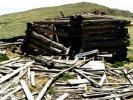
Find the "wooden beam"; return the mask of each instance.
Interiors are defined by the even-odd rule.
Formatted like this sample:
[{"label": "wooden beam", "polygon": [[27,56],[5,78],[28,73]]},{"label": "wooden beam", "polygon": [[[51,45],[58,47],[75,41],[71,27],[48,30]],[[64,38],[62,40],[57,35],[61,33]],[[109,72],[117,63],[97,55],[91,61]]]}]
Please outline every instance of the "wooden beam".
[{"label": "wooden beam", "polygon": [[87,80],[91,82],[97,87],[97,86],[100,87],[101,87],[99,84],[99,83],[92,79],[88,76],[87,76],[84,74],[79,71],[81,70],[73,69],[75,72],[81,75],[87,79]]},{"label": "wooden beam", "polygon": [[24,80],[23,81],[21,78],[20,83],[25,94],[28,100],[35,100],[27,85]]},{"label": "wooden beam", "polygon": [[0,84],[12,77],[27,67],[34,63],[34,61],[30,61],[32,62],[27,62],[24,67],[21,67],[15,70],[11,73],[6,75],[1,78],[0,79]]},{"label": "wooden beam", "polygon": [[15,88],[16,89],[10,92],[4,96],[0,98],[0,100],[7,100],[7,98],[21,89],[21,86],[18,86]]},{"label": "wooden beam", "polygon": [[67,93],[65,93],[58,98],[55,100],[64,100],[70,95]]}]

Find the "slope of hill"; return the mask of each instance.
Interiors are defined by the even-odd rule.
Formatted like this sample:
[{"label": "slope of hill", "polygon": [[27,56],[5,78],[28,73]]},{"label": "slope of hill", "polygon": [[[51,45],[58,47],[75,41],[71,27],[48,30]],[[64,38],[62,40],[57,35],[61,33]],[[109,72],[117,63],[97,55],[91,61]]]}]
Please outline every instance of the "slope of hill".
[{"label": "slope of hill", "polygon": [[128,11],[124,11],[115,9],[113,9],[103,6],[91,3],[81,2],[83,3],[71,4],[65,5],[54,7],[49,7],[34,9],[27,11],[17,13],[9,14],[4,15],[0,16],[0,38],[7,38],[17,36],[24,35],[24,31],[26,27],[26,23],[29,21],[42,20],[49,18],[54,18],[58,16],[61,16],[60,13],[61,10],[66,16],[71,15],[77,13],[88,12],[92,12],[96,11],[105,12],[105,14],[109,15],[118,16],[128,17],[132,18],[133,16],[133,14]]}]

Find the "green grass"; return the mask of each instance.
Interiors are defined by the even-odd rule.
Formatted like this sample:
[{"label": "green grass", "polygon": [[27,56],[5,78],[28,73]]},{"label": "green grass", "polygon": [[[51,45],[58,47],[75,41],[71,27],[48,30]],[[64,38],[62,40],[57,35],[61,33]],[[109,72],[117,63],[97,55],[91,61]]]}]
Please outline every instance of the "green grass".
[{"label": "green grass", "polygon": [[115,68],[122,67],[124,66],[124,62],[116,62],[111,66]]},{"label": "green grass", "polygon": [[51,94],[55,94],[54,88],[52,87],[51,86],[48,90],[48,94],[53,95]]},{"label": "green grass", "polygon": [[74,76],[68,73],[67,73],[63,74],[63,76],[59,79],[66,81],[69,79],[74,79]]},{"label": "green grass", "polygon": [[6,56],[8,55],[3,54],[0,54],[0,62],[7,60],[8,60],[10,59]]},{"label": "green grass", "polygon": [[123,16],[127,18],[128,17],[133,17],[133,14],[127,11],[123,11],[114,9],[111,9],[107,7],[98,5],[97,4],[82,2],[83,3],[71,4],[65,5],[54,7],[49,7],[34,9],[28,11],[11,14],[7,14],[2,16],[0,16],[0,38],[8,38],[16,36],[25,35],[26,23],[30,21],[38,21],[50,18],[54,18],[58,16],[60,17],[61,16],[60,11],[61,11],[66,15],[64,16],[72,15],[76,13],[88,12],[92,12],[96,10],[103,11],[110,15],[117,16]]}]

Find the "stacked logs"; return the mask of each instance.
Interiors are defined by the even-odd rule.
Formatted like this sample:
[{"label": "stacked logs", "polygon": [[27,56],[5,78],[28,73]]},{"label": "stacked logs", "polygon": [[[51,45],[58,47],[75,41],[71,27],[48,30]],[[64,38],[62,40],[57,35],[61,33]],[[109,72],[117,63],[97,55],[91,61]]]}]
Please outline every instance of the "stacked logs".
[{"label": "stacked logs", "polygon": [[130,21],[114,19],[98,19],[94,20],[83,20],[82,27],[82,45],[85,50],[97,48],[101,52],[108,52],[113,54],[114,60],[126,60],[127,54],[127,45],[128,47],[130,43],[129,38],[128,29],[125,27],[128,26],[130,23]]},{"label": "stacked logs", "polygon": [[38,52],[37,50],[42,53],[50,55],[63,53],[63,54],[67,53],[68,48],[65,48],[71,46],[71,51],[73,51],[73,56],[81,51],[88,51],[92,50],[97,49],[101,52],[112,53],[113,55],[113,59],[116,60],[126,60],[127,56],[127,47],[130,44],[129,39],[128,28],[127,30],[126,26],[130,25],[130,21],[115,19],[108,17],[95,15],[89,14],[91,15],[85,15],[81,14],[83,15],[77,15],[50,20],[40,21],[29,23],[27,24],[26,37],[26,38],[23,43],[22,50],[28,52],[33,50]]},{"label": "stacked logs", "polygon": [[[128,47],[130,43],[129,38],[128,30],[127,26],[130,25],[130,21],[115,19],[108,17],[93,15],[86,15],[82,14],[84,15],[79,15],[71,16],[70,19],[70,23],[74,23],[75,21],[75,24],[71,24],[71,27],[69,31],[68,29],[68,38],[70,42],[74,42],[70,44],[73,44],[74,46],[78,43],[78,46],[74,47],[76,50],[79,45],[79,49],[83,48],[81,49],[84,51],[86,51],[95,49],[99,49],[100,52],[112,53],[113,55],[113,59],[116,60],[126,60],[127,56],[127,45]],[[60,39],[64,37],[60,36]]]},{"label": "stacked logs", "polygon": [[54,41],[49,37],[49,36],[54,33],[52,33],[49,35],[48,36],[47,32],[37,26],[34,26],[33,23],[27,23],[27,27],[26,34],[25,38],[21,46],[22,51],[29,54],[34,53],[34,54],[49,55],[67,55],[69,51],[69,48],[64,47],[64,45]]}]

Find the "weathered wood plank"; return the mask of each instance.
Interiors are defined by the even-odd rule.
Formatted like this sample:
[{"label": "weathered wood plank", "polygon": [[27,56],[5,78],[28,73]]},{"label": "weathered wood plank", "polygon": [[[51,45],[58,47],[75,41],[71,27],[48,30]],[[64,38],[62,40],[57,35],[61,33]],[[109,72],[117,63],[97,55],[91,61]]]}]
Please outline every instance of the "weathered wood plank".
[{"label": "weathered wood plank", "polygon": [[0,100],[5,100],[10,96],[15,93],[21,89],[21,86],[17,86],[15,89],[15,90],[12,91],[6,95],[0,98]]},{"label": "weathered wood plank", "polygon": [[106,78],[106,74],[104,72],[104,74],[101,78],[100,82],[99,83],[100,86],[102,86]]},{"label": "weathered wood plank", "polygon": [[28,100],[35,100],[27,85],[24,80],[23,81],[21,78],[20,83],[25,94]]},{"label": "weathered wood plank", "polygon": [[45,96],[45,92],[46,93],[48,88],[50,87],[54,80],[56,80],[59,76],[68,71],[78,66],[81,66],[87,62],[85,61],[80,63],[78,64],[79,65],[75,64],[71,67],[64,70],[63,70],[52,77],[45,85],[39,94],[36,100],[41,100],[43,96],[44,94]]},{"label": "weathered wood plank", "polygon": [[26,63],[24,67],[19,68],[15,70],[10,74],[8,74],[6,75],[1,78],[0,79],[0,84],[12,77],[18,73],[22,70],[34,63],[34,61],[33,61]]},{"label": "weathered wood plank", "polygon": [[1,65],[14,61],[21,59],[19,58],[21,57],[17,57],[6,61],[0,62]]},{"label": "weathered wood plank", "polygon": [[127,75],[127,70],[125,68],[123,71],[125,76],[132,85],[133,85],[133,81],[132,77],[128,74]]},{"label": "weathered wood plank", "polygon": [[35,71],[31,71],[31,75],[30,73],[31,77],[30,75],[31,79],[30,77],[31,81],[31,85],[33,86],[37,85],[35,83]]},{"label": "weathered wood plank", "polygon": [[79,71],[80,70],[74,69],[73,69],[75,72],[81,75],[87,79],[89,81],[93,83],[94,83],[95,86],[98,87],[96,86],[101,87],[98,82],[97,82],[89,77],[90,76],[87,76]]},{"label": "weathered wood plank", "polygon": [[67,93],[65,93],[58,98],[55,100],[64,100],[70,95]]}]

